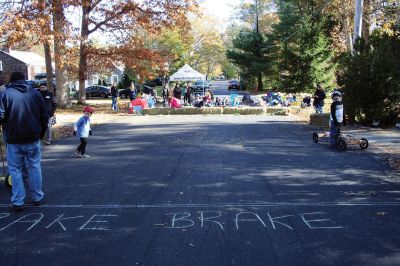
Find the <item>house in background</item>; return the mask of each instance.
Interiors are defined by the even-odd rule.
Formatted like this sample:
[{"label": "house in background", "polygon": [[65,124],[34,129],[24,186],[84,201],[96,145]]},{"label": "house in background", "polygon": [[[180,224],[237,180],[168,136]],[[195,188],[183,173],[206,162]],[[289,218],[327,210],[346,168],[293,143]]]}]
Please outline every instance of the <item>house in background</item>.
[{"label": "house in background", "polygon": [[28,80],[34,79],[35,74],[40,73],[46,72],[45,58],[37,54],[32,52],[28,52],[18,51],[7,49],[3,49],[5,50],[0,50],[0,85],[7,84],[12,73],[16,71],[23,73]]},{"label": "house in background", "polygon": [[122,78],[124,70],[124,67],[116,64],[113,64],[113,68],[110,69],[110,73],[107,75],[96,74],[90,75],[88,79],[85,83],[85,87],[93,85],[98,85],[100,80],[103,82],[107,83],[108,87],[109,85],[110,87],[113,82],[117,83],[122,82]]},{"label": "house in background", "polygon": [[[18,71],[24,74],[27,80],[31,80],[35,79],[35,75],[41,73],[46,73],[45,58],[33,52],[16,51],[9,49],[0,50],[0,85],[4,85],[8,83],[11,75],[13,72]],[[98,84],[99,79],[106,82],[110,86],[114,82],[118,83],[122,81],[124,67],[113,63],[113,66],[110,70],[108,75],[94,74],[89,76],[89,77],[85,82],[85,87]],[[78,88],[78,81],[69,81],[71,87]]]}]

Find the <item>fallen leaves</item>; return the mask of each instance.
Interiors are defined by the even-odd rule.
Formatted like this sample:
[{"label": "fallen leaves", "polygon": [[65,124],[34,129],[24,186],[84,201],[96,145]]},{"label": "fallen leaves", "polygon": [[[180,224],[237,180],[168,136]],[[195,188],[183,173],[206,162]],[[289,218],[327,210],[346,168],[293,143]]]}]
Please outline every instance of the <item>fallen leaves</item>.
[{"label": "fallen leaves", "polygon": [[73,132],[73,127],[71,126],[57,126],[59,127],[55,127],[52,129],[56,132],[54,133],[57,139],[66,138],[64,137],[72,136]]},{"label": "fallen leaves", "polygon": [[400,171],[400,156],[396,154],[387,154],[384,156],[384,160],[389,164],[391,168],[397,171]]}]

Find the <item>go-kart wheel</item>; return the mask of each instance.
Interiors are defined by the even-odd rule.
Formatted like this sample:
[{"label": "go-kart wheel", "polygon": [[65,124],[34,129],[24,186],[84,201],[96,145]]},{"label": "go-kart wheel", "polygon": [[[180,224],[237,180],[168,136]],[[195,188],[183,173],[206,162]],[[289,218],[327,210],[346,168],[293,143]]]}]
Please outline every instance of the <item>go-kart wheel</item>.
[{"label": "go-kart wheel", "polygon": [[8,173],[5,178],[5,183],[7,187],[11,188],[12,186],[12,180],[10,175]]},{"label": "go-kart wheel", "polygon": [[319,137],[317,132],[314,132],[313,135],[313,141],[314,143],[318,143],[319,141]]},{"label": "go-kart wheel", "polygon": [[360,143],[359,145],[362,150],[367,149],[369,145],[368,140],[364,138],[362,138],[361,140],[360,138]]},{"label": "go-kart wheel", "polygon": [[345,151],[347,147],[347,143],[346,143],[345,139],[344,139],[340,137],[339,138],[337,144],[337,148],[341,151]]}]

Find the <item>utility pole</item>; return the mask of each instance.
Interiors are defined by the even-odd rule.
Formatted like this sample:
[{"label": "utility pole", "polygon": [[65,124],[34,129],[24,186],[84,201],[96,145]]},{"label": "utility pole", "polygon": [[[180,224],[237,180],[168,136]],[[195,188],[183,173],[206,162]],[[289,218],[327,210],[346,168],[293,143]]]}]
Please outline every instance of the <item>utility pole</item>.
[{"label": "utility pole", "polygon": [[363,12],[364,6],[364,1],[362,0],[356,0],[355,9],[354,26],[353,41],[353,45],[357,39],[361,37],[362,27]]}]

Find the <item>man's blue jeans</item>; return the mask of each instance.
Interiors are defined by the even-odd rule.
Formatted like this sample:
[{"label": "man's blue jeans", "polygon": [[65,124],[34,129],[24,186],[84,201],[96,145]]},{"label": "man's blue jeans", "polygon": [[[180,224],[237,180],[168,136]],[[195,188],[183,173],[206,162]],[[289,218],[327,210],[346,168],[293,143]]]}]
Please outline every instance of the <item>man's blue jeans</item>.
[{"label": "man's blue jeans", "polygon": [[118,104],[117,97],[112,97],[112,110],[114,111],[118,111]]},{"label": "man's blue jeans", "polygon": [[323,113],[323,105],[319,105],[319,104],[315,106],[314,107],[316,111],[316,113]]},{"label": "man's blue jeans", "polygon": [[32,196],[33,201],[39,201],[43,198],[44,194],[42,190],[41,156],[40,140],[32,143],[24,144],[7,144],[7,158],[9,173],[12,179],[12,194],[11,201],[13,205],[23,205],[25,197],[25,191],[24,184],[22,176],[22,170],[25,163],[25,158],[28,165],[28,169],[29,185]]}]

